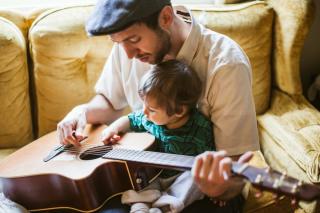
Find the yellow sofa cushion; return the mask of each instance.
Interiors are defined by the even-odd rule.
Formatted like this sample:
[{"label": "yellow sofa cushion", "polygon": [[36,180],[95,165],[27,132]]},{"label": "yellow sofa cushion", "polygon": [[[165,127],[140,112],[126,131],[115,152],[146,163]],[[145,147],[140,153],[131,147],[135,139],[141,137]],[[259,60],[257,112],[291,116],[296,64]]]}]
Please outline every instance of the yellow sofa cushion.
[{"label": "yellow sofa cushion", "polygon": [[21,31],[25,37],[27,37],[28,29],[29,27],[26,19],[23,13],[19,11],[11,9],[1,9],[0,7],[0,17],[2,17],[10,21],[16,25]]},{"label": "yellow sofa cushion", "polygon": [[86,20],[90,14],[93,6],[74,6],[61,9],[49,10],[38,17],[34,22],[30,29],[29,36],[31,51],[34,64],[34,72],[36,89],[37,101],[39,136],[56,129],[56,124],[76,105],[89,101],[94,94],[94,86],[99,76],[113,43],[105,36],[88,38],[85,31],[84,25]]},{"label": "yellow sofa cushion", "polygon": [[271,87],[271,49],[273,33],[273,10],[265,2],[248,2],[235,5],[209,6],[192,6],[191,8],[195,17],[207,27],[213,30],[224,34],[230,37],[240,45],[249,57],[253,71],[253,91],[256,109],[257,114],[261,114],[266,111],[269,106]]},{"label": "yellow sofa cushion", "polygon": [[[264,115],[258,116],[258,121],[260,132],[266,132],[273,138],[274,142],[289,154],[299,167],[306,172],[307,180],[316,183],[320,183],[320,147],[319,143],[320,131],[320,113],[306,101],[305,97],[298,95],[294,96],[290,96],[279,91],[275,90],[273,94],[272,104],[269,110]],[[264,141],[262,140],[263,147],[268,147],[270,144],[264,144]],[[281,165],[281,159],[274,159],[274,161],[278,161],[278,164]],[[292,175],[297,175],[299,171],[295,171]]]},{"label": "yellow sofa cushion", "polygon": [[1,102],[0,107],[0,112],[1,116],[0,123],[0,148],[6,148],[19,147],[33,140],[30,103],[29,96],[29,83],[25,42],[24,37],[19,29],[10,21],[0,17],[0,98]]}]

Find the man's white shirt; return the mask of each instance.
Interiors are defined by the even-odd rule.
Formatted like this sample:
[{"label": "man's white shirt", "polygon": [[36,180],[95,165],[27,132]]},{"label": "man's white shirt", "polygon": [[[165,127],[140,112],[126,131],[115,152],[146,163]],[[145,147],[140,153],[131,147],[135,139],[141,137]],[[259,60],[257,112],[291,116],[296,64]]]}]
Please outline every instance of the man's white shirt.
[{"label": "man's white shirt", "polygon": [[[198,106],[201,112],[210,118],[213,123],[215,144],[217,150],[226,150],[229,156],[241,154],[249,150],[258,150],[259,146],[257,124],[251,84],[252,80],[252,72],[250,63],[247,57],[241,48],[232,40],[226,36],[207,29],[192,19],[191,23],[192,27],[188,37],[177,55],[176,59],[183,61],[193,68],[198,74],[203,84],[203,90]],[[115,109],[122,109],[128,106],[134,111],[142,109],[142,101],[138,94],[138,86],[143,75],[150,69],[152,65],[142,62],[137,59],[128,59],[127,55],[123,48],[118,44],[114,44],[113,48],[104,67],[103,71],[95,87],[96,93],[104,95],[110,102]],[[190,13],[186,8],[179,6],[175,10]]]}]

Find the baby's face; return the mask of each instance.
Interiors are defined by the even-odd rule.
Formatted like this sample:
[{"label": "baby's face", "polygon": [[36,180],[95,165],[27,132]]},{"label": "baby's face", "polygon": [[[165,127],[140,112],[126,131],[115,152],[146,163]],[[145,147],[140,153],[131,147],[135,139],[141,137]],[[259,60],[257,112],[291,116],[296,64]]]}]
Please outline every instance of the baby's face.
[{"label": "baby's face", "polygon": [[164,108],[159,106],[156,100],[156,98],[146,96],[143,101],[143,111],[147,118],[149,120],[157,125],[167,125],[175,121],[176,120],[176,116],[174,115],[169,116]]}]

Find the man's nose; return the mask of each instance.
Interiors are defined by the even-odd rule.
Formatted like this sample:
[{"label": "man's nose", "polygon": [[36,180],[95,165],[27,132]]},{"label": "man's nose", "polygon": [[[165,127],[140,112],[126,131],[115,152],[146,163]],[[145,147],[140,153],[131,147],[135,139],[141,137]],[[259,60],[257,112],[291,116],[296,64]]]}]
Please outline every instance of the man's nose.
[{"label": "man's nose", "polygon": [[123,43],[123,48],[124,46],[125,52],[126,52],[129,59],[130,59],[134,58],[137,54],[138,53],[138,49],[129,44]]}]

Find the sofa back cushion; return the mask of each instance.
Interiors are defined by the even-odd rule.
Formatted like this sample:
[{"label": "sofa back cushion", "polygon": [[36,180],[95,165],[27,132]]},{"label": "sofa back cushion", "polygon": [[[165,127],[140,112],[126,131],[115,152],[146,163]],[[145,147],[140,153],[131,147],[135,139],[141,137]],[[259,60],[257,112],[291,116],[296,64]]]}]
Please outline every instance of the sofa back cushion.
[{"label": "sofa back cushion", "polygon": [[90,100],[94,94],[94,86],[99,76],[113,43],[105,36],[88,38],[85,31],[84,26],[86,20],[90,14],[93,6],[74,6],[61,9],[50,10],[39,16],[34,22],[29,32],[29,36],[31,51],[33,62],[37,101],[36,105],[37,109],[38,132],[40,136],[55,129],[58,122],[76,105],[84,103]]},{"label": "sofa back cushion", "polygon": [[270,101],[271,83],[271,56],[273,17],[273,11],[265,2],[249,2],[235,5],[227,5],[207,7],[193,6],[193,14],[197,20],[208,28],[226,35],[236,41],[246,53],[250,60],[253,72],[253,92],[256,109],[257,114],[261,114],[267,110]]},{"label": "sofa back cushion", "polygon": [[17,148],[22,146],[33,140],[32,124],[29,94],[29,79],[28,75],[25,38],[22,33],[14,23],[4,18],[0,18],[0,98],[1,102],[0,107],[0,148],[11,148],[15,147]]},{"label": "sofa back cushion", "polygon": [[8,9],[1,9],[0,7],[0,17],[2,17],[10,21],[16,25],[21,31],[25,37],[27,37],[28,29],[28,24],[26,19],[23,13],[19,12],[18,10]]},{"label": "sofa back cushion", "polygon": [[[102,69],[113,43],[105,36],[88,38],[85,31],[84,26],[86,20],[90,14],[92,6],[74,6],[60,9],[51,10],[46,12],[37,18],[30,29],[29,36],[32,57],[34,64],[34,71],[37,99],[39,136],[56,129],[56,124],[76,105],[88,101],[94,94],[94,85]],[[254,3],[246,3],[236,7],[232,6],[205,8],[191,6],[192,13],[198,19],[202,17],[207,27],[219,32],[226,34],[239,43],[249,57],[253,67],[253,89],[257,113],[260,114],[268,108],[271,87],[270,64],[270,59],[272,31],[272,22],[273,14],[271,9],[264,3],[252,2]]]}]

